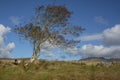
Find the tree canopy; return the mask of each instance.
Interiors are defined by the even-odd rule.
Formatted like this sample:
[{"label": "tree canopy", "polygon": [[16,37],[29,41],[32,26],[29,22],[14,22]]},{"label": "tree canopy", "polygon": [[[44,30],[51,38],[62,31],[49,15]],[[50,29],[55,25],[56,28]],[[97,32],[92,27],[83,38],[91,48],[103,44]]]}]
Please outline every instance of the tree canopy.
[{"label": "tree canopy", "polygon": [[72,12],[69,11],[65,6],[49,5],[47,6],[40,6],[35,9],[35,14],[28,23],[21,26],[17,26],[14,30],[19,34],[25,39],[29,41],[33,44],[33,54],[31,59],[31,63],[32,62],[39,57],[41,47],[44,46],[44,43],[47,42],[51,44],[52,45],[57,45],[59,47],[66,47],[77,46],[75,45],[81,41],[77,41],[71,37],[76,37],[80,36],[81,31],[82,31],[85,29],[80,26],[75,26],[71,24],[69,20],[71,16]]}]

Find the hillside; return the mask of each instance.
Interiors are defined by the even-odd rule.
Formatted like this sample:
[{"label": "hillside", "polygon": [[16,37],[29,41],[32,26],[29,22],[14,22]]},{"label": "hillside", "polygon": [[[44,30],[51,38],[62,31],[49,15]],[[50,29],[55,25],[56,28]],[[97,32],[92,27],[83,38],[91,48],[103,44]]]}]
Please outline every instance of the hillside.
[{"label": "hillside", "polygon": [[118,59],[111,58],[109,59],[101,57],[88,57],[90,58],[79,59],[81,60],[68,61],[71,62],[80,63],[88,65],[95,65],[99,64],[108,65],[116,64],[120,64],[120,59],[116,58]]},{"label": "hillside", "polygon": [[109,59],[102,57],[87,57],[89,58],[81,59],[81,61],[97,61],[110,62],[114,62],[112,61],[120,62],[120,59],[118,58],[109,58]]},{"label": "hillside", "polygon": [[[86,59],[78,61],[52,61],[38,60],[37,63],[29,65],[29,67],[24,67],[24,65],[27,59],[23,59],[21,63],[17,65],[13,64],[14,59],[1,59],[0,62],[0,80],[119,80],[120,78],[119,73],[120,75],[120,64],[117,63],[109,65],[85,65],[88,63],[81,63],[81,61],[86,61],[90,62],[96,60],[96,61],[99,60],[99,61],[102,59],[95,58],[90,58]],[[112,62],[114,60],[113,58]],[[103,60],[104,62],[104,59],[101,60]],[[112,60],[107,60],[110,61]],[[105,60],[106,61],[106,58]]]},{"label": "hillside", "polygon": [[[80,59],[80,60],[66,61],[67,62],[80,63],[85,63],[87,66],[87,64],[90,65],[96,64],[95,65],[99,63],[106,64],[112,64],[116,63],[120,64],[120,60],[118,57],[117,59],[113,58],[108,59],[101,57],[87,57],[89,58]],[[30,58],[0,58],[1,63],[2,62],[9,63],[14,63],[16,59],[18,62],[25,61],[23,62],[28,62]],[[46,61],[48,60],[44,60],[40,59],[41,60],[38,60],[35,62]],[[53,61],[47,61],[50,62],[55,62]],[[58,60],[58,62],[59,62],[59,61]]]}]

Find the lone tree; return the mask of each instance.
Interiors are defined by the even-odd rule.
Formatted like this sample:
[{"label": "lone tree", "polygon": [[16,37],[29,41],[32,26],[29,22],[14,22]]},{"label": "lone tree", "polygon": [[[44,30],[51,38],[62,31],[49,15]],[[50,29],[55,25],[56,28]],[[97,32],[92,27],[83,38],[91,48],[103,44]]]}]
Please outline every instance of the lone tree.
[{"label": "lone tree", "polygon": [[44,43],[48,42],[49,44],[54,45],[55,45],[62,48],[75,46],[76,44],[80,42],[81,41],[77,41],[73,39],[73,37],[77,37],[80,36],[81,31],[82,31],[85,29],[80,26],[75,26],[70,23],[69,19],[72,13],[64,6],[49,5],[47,6],[40,6],[35,9],[35,15],[31,20],[31,21],[26,24],[25,24],[21,26],[16,26],[18,27],[14,28],[15,32],[19,34],[25,39],[29,41],[33,44],[33,52],[32,56],[30,60],[31,64],[33,62],[39,57],[41,49],[45,44]]}]

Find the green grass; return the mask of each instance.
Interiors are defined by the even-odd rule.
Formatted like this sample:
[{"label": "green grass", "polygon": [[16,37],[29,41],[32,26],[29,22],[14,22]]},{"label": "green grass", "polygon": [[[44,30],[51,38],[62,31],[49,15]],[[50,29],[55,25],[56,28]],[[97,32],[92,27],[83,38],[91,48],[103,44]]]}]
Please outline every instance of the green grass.
[{"label": "green grass", "polygon": [[0,80],[120,80],[120,64],[116,64],[108,66],[106,65],[99,66],[93,65],[84,65],[79,63],[69,62],[62,62],[64,61],[59,62],[55,61],[57,62],[43,61],[38,62],[40,63],[28,65],[30,66],[26,68],[24,66],[24,62],[22,62],[22,63],[18,65],[14,65],[10,63],[0,63]]}]

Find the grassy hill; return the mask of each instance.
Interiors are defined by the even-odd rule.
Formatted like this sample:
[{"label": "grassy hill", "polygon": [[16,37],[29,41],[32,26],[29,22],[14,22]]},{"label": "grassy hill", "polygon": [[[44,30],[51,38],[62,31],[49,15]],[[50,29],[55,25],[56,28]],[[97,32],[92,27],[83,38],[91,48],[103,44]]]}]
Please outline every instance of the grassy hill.
[{"label": "grassy hill", "polygon": [[[52,61],[38,60],[37,63],[35,63],[28,66],[30,67],[24,67],[25,62],[26,64],[26,59],[21,62],[20,64],[16,65],[13,64],[14,59],[10,59],[7,61],[2,59],[1,61],[0,59],[0,80],[120,80],[120,64],[118,63],[112,63],[112,64],[108,66],[107,63],[105,66],[104,63],[93,65],[94,64],[88,65],[87,65],[88,62],[92,60],[92,62],[95,62],[99,59],[95,58],[97,59],[90,58],[92,59],[88,59],[77,61]],[[84,63],[80,61],[86,61],[87,63]],[[110,59],[109,61],[111,61]]]}]

